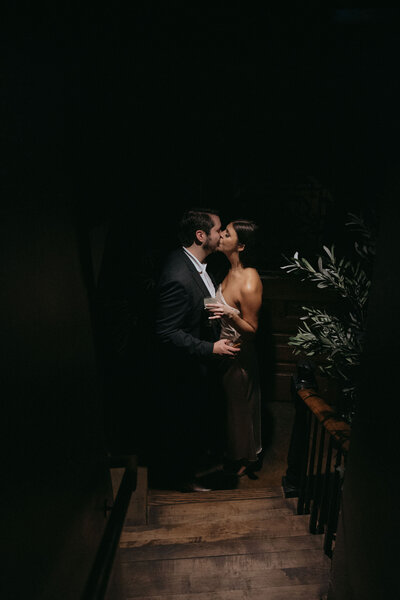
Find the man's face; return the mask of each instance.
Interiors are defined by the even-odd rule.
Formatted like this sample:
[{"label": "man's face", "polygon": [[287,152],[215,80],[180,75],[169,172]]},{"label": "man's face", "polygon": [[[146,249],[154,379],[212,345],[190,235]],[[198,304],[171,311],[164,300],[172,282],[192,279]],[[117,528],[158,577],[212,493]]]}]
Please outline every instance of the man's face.
[{"label": "man's face", "polygon": [[221,232],[221,222],[219,216],[215,215],[210,215],[213,223],[213,227],[212,227],[208,236],[204,244],[204,249],[210,253],[214,252],[218,247],[220,242]]}]

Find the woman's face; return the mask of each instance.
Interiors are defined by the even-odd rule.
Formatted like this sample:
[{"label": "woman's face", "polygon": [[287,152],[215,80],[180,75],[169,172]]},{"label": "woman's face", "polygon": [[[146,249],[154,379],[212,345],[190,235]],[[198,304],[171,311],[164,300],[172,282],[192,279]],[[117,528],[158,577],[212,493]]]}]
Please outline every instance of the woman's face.
[{"label": "woman's face", "polygon": [[229,223],[221,234],[221,238],[219,246],[219,250],[223,252],[228,254],[237,250],[238,250],[239,242],[237,234],[232,224],[233,223]]}]

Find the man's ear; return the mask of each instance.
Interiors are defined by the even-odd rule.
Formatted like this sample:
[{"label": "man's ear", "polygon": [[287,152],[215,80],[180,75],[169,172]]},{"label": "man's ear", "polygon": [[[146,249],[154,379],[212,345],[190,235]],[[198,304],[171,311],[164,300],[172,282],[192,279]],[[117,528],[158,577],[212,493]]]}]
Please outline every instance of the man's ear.
[{"label": "man's ear", "polygon": [[207,236],[203,230],[197,230],[195,234],[196,238],[196,243],[201,244],[205,241]]}]

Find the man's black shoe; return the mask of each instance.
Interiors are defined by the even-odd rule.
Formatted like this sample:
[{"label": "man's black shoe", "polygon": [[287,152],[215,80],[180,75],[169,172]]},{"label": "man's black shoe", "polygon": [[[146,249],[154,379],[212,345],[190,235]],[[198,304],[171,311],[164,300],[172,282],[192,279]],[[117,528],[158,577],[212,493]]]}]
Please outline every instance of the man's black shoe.
[{"label": "man's black shoe", "polygon": [[198,492],[207,492],[211,491],[211,488],[204,487],[203,485],[195,481],[191,481],[193,482],[188,482],[186,483],[182,486],[180,491],[185,492],[183,493]]}]

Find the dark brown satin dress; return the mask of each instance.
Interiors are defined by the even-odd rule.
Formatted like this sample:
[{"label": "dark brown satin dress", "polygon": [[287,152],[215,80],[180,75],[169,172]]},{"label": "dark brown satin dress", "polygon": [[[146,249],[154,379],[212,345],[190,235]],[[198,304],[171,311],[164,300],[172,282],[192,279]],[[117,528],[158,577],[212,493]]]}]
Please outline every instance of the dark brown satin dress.
[{"label": "dark brown satin dress", "polygon": [[[243,340],[238,332],[233,328],[228,319],[221,318],[221,338],[231,340],[233,344],[240,344],[241,350],[237,357],[228,362],[228,366],[223,376],[223,387],[226,398],[227,408],[227,453],[230,460],[243,462],[243,464],[255,462],[262,449],[261,434],[261,398],[257,355],[253,341]],[[215,295],[218,301],[228,306],[223,296],[220,285]],[[240,310],[230,307],[239,314]]]}]

